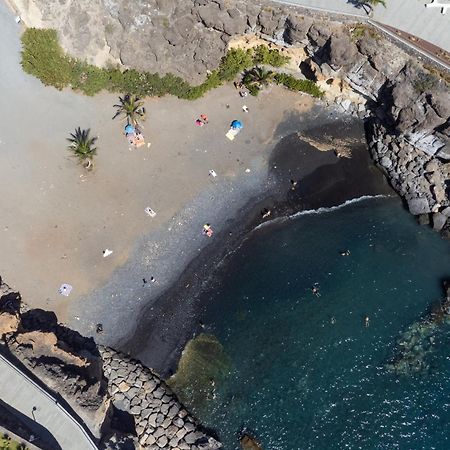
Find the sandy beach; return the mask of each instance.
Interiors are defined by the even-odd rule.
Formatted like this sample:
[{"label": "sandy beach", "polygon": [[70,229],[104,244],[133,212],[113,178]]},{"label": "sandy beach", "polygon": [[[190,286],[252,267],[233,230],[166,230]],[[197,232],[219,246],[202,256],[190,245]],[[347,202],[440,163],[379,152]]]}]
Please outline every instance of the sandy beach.
[{"label": "sandy beach", "polygon": [[[20,26],[15,23],[12,13],[3,4],[0,11],[5,28],[5,38],[1,43],[4,62],[1,67],[0,81],[4,95],[1,109],[0,140],[3,174],[0,272],[4,280],[20,291],[27,304],[56,311],[61,320],[70,323],[85,332],[107,312],[119,310],[128,319],[138,309],[139,297],[133,289],[142,287],[142,278],[156,277],[155,290],[163,290],[186,262],[182,254],[176,254],[177,267],[168,269],[168,265],[152,256],[156,244],[160,255],[179,251],[178,239],[197,239],[195,246],[200,248],[210,242],[201,235],[202,224],[209,221],[217,232],[225,225],[219,218],[230,216],[258,190],[267,166],[274,130],[287,113],[293,111],[299,114],[312,108],[312,99],[275,88],[257,98],[241,99],[233,87],[225,86],[196,102],[181,101],[174,98],[152,99],[146,102],[148,117],[143,131],[150,148],[130,149],[123,135],[123,123],[111,120],[118,97],[106,93],[90,98],[67,91],[61,92],[44,86],[37,80],[24,74],[20,67]],[[86,172],[69,153],[66,139],[77,126],[91,129],[92,134],[98,137],[98,152],[93,172]],[[117,286],[110,291],[106,287],[112,275],[135,255],[136,249],[140,250],[142,259],[130,286]],[[233,118],[244,121],[244,130],[233,143],[224,136]],[[58,295],[58,288],[63,283],[70,283],[74,289],[68,298]],[[208,115],[210,123],[202,128],[195,126],[195,119],[202,113]],[[195,201],[204,208],[204,213],[190,216],[189,209]],[[158,214],[150,219],[143,211],[148,205]],[[77,318],[84,313],[92,320],[78,323]],[[111,257],[103,258],[102,251],[106,248],[113,250]],[[213,181],[208,174],[212,168],[219,175]],[[160,236],[142,240],[144,236],[161,232]],[[189,234],[179,234],[179,227],[189,229]],[[244,103],[249,107],[249,114],[241,110]],[[145,244],[150,252],[146,256],[142,250]],[[205,200],[218,196],[207,205]],[[168,236],[176,236],[169,244]]]},{"label": "sandy beach", "polygon": [[[146,99],[147,118],[143,134],[150,145],[139,149],[130,148],[123,134],[123,122],[112,120],[117,96],[102,93],[91,99],[68,91],[59,92],[24,74],[20,67],[20,28],[4,5],[0,9],[1,20],[5,23],[5,38],[0,44],[4,61],[0,69],[0,82],[4,96],[0,112],[0,162],[3,169],[2,211],[0,218],[0,273],[5,281],[20,292],[31,307],[55,310],[61,321],[107,345],[117,345],[162,372],[168,372],[198,323],[198,305],[194,299],[214,271],[214,267],[261,219],[260,210],[267,205],[280,215],[304,207],[315,207],[366,194],[378,193],[387,189],[379,172],[370,172],[368,153],[364,150],[351,159],[338,159],[333,151],[320,151],[311,145],[314,139],[321,142],[347,128],[355,128],[354,122],[323,106],[314,106],[313,98],[272,86],[256,98],[241,98],[232,86],[223,86],[194,103],[173,98]],[[86,172],[67,151],[67,136],[78,126],[89,129],[98,139],[94,171]],[[276,148],[280,139],[302,130],[309,134],[309,144],[295,136],[302,150],[292,153],[292,141]],[[233,119],[240,119],[245,127],[232,143],[224,137]],[[352,143],[361,146],[364,141],[363,127],[359,122]],[[69,298],[59,295],[58,289],[63,282],[74,286]],[[202,235],[202,226],[209,222],[215,231],[212,239]],[[194,125],[200,114],[208,115],[209,123],[201,128]],[[290,179],[301,181],[298,189],[291,191]],[[147,206],[156,212],[154,219],[144,214]],[[103,324],[103,334],[94,333],[97,323]],[[101,253],[107,248],[114,252],[106,258]],[[208,174],[213,169],[217,177]],[[245,104],[250,112],[242,111]]]}]

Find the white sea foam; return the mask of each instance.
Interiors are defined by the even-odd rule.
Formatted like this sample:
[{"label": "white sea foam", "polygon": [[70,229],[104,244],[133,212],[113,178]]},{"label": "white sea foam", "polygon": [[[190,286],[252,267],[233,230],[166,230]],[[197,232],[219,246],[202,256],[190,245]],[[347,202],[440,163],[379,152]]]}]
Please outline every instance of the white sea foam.
[{"label": "white sea foam", "polygon": [[269,221],[264,222],[257,226],[254,230],[257,230],[264,227],[275,223],[279,223],[284,221],[289,220],[295,219],[305,215],[320,214],[329,213],[355,203],[359,203],[368,200],[391,197],[388,195],[380,195],[369,196],[371,195],[366,195],[356,198],[348,200],[343,203],[342,204],[330,207],[321,207],[317,209],[307,210],[303,210],[291,215],[287,216],[279,217]]}]

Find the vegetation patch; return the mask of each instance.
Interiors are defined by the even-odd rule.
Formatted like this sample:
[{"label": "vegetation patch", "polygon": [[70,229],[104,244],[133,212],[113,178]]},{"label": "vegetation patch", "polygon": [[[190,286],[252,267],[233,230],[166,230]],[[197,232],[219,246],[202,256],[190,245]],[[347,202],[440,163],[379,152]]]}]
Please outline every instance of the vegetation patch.
[{"label": "vegetation patch", "polygon": [[26,445],[13,440],[7,434],[3,434],[0,438],[0,450],[27,450],[27,449]]},{"label": "vegetation patch", "polygon": [[[117,93],[124,92],[142,97],[147,96],[163,96],[167,94],[173,95],[179,98],[193,100],[201,97],[208,91],[236,78],[237,75],[257,65],[266,65],[274,67],[281,67],[291,59],[275,49],[270,49],[266,46],[262,45],[247,50],[237,49],[229,50],[222,59],[217,69],[211,72],[202,84],[192,86],[180,77],[170,74],[162,76],[156,73],[142,72],[133,69],[123,70],[116,68],[100,68],[67,55],[59,45],[56,31],[52,29],[43,29],[29,28],[22,34],[22,66],[24,71],[40,79],[42,83],[60,89],[70,87],[87,95],[94,95],[102,90]],[[321,92],[318,88],[314,89],[310,87],[310,82],[297,84],[284,80],[282,84],[292,89],[307,92]],[[302,86],[306,87],[305,91]]]},{"label": "vegetation patch", "polygon": [[371,27],[364,24],[358,24],[353,26],[349,29],[349,30],[352,41],[356,42],[364,38],[365,37],[378,41],[380,38],[380,34]]},{"label": "vegetation patch", "polygon": [[274,75],[274,79],[277,83],[282,85],[286,87],[291,90],[304,92],[309,94],[314,97],[319,98],[323,97],[324,93],[317,85],[314,81],[308,80],[304,80],[298,79],[290,75],[282,73],[278,73]]}]

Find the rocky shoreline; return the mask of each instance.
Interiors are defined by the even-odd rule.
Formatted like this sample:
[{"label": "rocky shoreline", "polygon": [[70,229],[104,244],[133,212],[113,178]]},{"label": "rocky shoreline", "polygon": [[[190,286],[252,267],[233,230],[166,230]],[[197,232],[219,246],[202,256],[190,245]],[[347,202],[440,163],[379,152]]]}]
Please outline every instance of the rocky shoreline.
[{"label": "rocky shoreline", "polygon": [[148,449],[213,450],[220,448],[221,444],[203,430],[199,423],[184,407],[163,380],[154,372],[138,362],[110,348],[97,346],[92,338],[85,338],[78,333],[59,324],[54,313],[38,309],[27,310],[19,293],[14,291],[0,279],[0,344],[2,353],[11,359],[20,361],[53,394],[59,394],[85,423],[102,449],[112,449],[126,448],[127,442],[136,448]]}]

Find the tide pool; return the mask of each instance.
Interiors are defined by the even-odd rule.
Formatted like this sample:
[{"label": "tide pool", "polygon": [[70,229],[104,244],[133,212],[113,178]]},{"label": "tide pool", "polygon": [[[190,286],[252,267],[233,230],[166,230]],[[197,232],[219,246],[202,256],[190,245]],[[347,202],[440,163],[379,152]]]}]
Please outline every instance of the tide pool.
[{"label": "tide pool", "polygon": [[[212,387],[207,400],[189,405],[205,425],[215,429],[227,450],[239,449],[237,434],[242,427],[250,428],[266,450],[326,449],[450,449],[450,327],[444,324],[435,330],[431,350],[426,356],[428,369],[414,374],[398,375],[388,369],[388,364],[396,354],[403,332],[425,316],[431,305],[442,297],[442,280],[450,277],[450,245],[427,227],[420,227],[414,218],[405,211],[398,199],[384,198],[363,200],[331,211],[302,215],[263,227],[252,234],[222,268],[220,288],[205,294],[209,300],[204,320],[205,331],[219,341],[227,358],[227,373],[214,379],[214,372],[205,365],[203,370],[211,372]],[[318,286],[320,298],[312,294],[311,286]],[[348,249],[351,255],[341,256],[341,252]],[[365,326],[366,315],[370,326]]]}]

